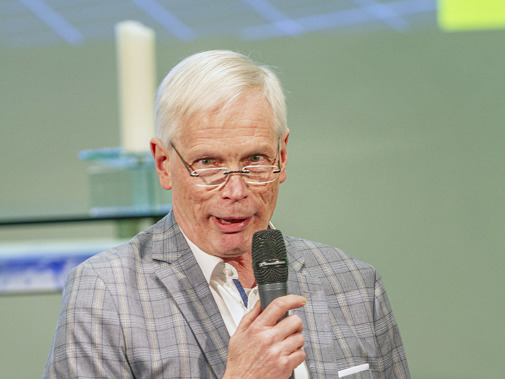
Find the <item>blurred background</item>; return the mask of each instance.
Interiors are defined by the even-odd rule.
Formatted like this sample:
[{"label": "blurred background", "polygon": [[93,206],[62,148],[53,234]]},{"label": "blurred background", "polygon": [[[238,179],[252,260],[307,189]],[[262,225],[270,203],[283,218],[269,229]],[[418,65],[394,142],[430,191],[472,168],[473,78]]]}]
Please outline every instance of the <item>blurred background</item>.
[{"label": "blurred background", "polygon": [[[51,254],[50,249],[118,240],[116,221],[9,225],[8,221],[86,215],[90,208],[89,162],[78,159],[79,151],[120,146],[118,87],[114,25],[125,20],[137,20],[156,32],[156,79],[157,85],[174,65],[190,54],[207,49],[233,49],[276,69],[286,89],[290,130],[288,179],[282,186],[273,222],[283,233],[328,243],[374,265],[383,277],[400,328],[413,378],[499,378],[505,371],[504,355],[505,223],[505,32],[496,16],[505,13],[495,0],[482,0],[477,3],[494,7],[488,22],[440,16],[455,1],[415,0],[213,0],[170,1],[54,0],[0,0],[0,219],[0,252],[11,258],[25,246]],[[4,378],[40,378],[52,343],[62,296],[58,290],[3,291],[0,295],[0,366]]]}]

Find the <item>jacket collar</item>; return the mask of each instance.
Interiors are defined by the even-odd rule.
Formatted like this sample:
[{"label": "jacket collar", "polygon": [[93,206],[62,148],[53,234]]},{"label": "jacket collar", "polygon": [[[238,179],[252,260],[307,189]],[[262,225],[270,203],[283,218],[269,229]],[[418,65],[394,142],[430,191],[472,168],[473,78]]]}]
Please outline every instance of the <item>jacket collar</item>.
[{"label": "jacket collar", "polygon": [[153,250],[152,259],[161,263],[154,273],[169,292],[181,311],[198,343],[204,356],[216,377],[223,377],[226,366],[228,351],[229,335],[216,303],[211,293],[207,282],[172,213],[170,213],[156,225],[153,231]]}]

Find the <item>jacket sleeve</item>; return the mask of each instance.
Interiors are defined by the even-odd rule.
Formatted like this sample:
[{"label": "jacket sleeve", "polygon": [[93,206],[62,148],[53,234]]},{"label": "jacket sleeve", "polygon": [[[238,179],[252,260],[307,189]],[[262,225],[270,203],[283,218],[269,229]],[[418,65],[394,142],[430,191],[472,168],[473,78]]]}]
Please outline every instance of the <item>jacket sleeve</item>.
[{"label": "jacket sleeve", "polygon": [[63,293],[62,306],[53,343],[43,376],[45,378],[127,378],[132,376],[125,352],[125,341],[121,326],[121,322],[117,306],[113,298],[107,289],[104,282],[90,265],[82,265],[73,269],[67,278]]},{"label": "jacket sleeve", "polygon": [[374,325],[376,340],[379,352],[377,363],[380,378],[395,379],[408,379],[410,376],[405,353],[398,326],[395,319],[380,275],[376,273],[375,289],[374,312]]}]

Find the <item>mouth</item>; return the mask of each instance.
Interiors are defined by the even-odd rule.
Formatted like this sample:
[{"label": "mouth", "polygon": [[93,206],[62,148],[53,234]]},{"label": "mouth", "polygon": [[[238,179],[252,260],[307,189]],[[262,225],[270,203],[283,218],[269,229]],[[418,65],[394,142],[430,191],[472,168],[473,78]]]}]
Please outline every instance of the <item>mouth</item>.
[{"label": "mouth", "polygon": [[224,233],[235,233],[243,231],[247,226],[251,220],[251,217],[242,218],[234,217],[220,217],[214,216],[213,218],[215,224],[220,231]]},{"label": "mouth", "polygon": [[217,221],[223,224],[232,224],[239,223],[243,222],[247,220],[247,218],[220,218],[216,217]]}]

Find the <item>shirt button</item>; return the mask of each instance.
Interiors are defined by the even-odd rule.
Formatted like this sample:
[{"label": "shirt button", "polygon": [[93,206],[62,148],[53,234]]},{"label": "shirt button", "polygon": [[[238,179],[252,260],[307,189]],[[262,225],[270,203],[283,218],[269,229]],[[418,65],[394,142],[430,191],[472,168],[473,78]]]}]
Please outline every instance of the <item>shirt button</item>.
[{"label": "shirt button", "polygon": [[231,269],[227,268],[225,268],[224,272],[227,277],[229,277],[233,275],[233,271]]}]

